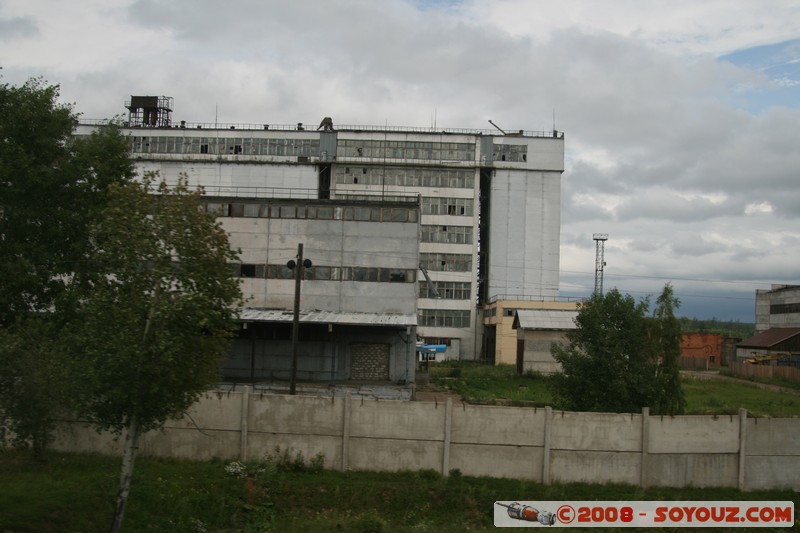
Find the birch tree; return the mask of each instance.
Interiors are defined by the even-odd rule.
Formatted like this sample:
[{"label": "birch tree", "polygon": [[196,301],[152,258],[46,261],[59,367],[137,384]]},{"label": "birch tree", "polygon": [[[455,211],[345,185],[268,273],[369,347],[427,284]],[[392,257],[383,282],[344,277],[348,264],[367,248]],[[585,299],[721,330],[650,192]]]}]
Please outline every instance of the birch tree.
[{"label": "birch tree", "polygon": [[227,236],[212,216],[201,210],[199,192],[191,192],[183,179],[174,189],[162,183],[156,187],[151,176],[142,183],[131,183],[111,188],[108,205],[91,231],[89,261],[93,267],[74,287],[72,298],[76,313],[69,342],[77,365],[86,372],[79,402],[81,414],[99,430],[109,430],[124,437],[124,450],[112,532],[120,531],[139,442],[142,434],[185,412],[218,377],[219,367],[235,322],[237,306],[241,298],[238,281],[232,277],[229,263],[237,259],[238,254],[230,249]]}]

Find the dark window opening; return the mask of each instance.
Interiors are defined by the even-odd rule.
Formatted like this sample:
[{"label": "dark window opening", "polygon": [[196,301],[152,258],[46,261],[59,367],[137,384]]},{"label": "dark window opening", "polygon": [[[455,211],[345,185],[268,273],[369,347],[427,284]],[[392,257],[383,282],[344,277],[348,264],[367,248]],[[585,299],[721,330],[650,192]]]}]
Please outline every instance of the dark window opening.
[{"label": "dark window opening", "polygon": [[246,278],[252,278],[256,277],[256,264],[242,264],[240,271],[240,276]]}]

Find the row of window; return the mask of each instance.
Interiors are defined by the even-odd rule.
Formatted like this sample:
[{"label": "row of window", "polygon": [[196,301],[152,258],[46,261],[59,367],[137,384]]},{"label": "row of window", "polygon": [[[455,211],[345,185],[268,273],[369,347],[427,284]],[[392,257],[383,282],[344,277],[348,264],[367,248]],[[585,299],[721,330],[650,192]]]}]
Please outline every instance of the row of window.
[{"label": "row of window", "polygon": [[466,216],[473,216],[473,211],[474,201],[470,198],[458,198],[422,197],[421,202],[421,211],[423,215],[443,215]]},{"label": "row of window", "polygon": [[[190,154],[273,156],[320,156],[319,139],[279,138],[167,136],[130,136],[131,153]],[[351,140],[339,140],[336,153],[341,157],[354,157],[408,159],[446,161],[475,161],[475,145],[471,143],[445,143],[401,141]]]},{"label": "row of window", "polygon": [[430,309],[418,309],[418,326],[441,327],[466,328],[470,327],[470,310],[452,310]]},{"label": "row of window", "polygon": [[469,244],[473,242],[473,226],[450,226],[428,225],[421,225],[421,242],[432,243]]},{"label": "row of window", "polygon": [[238,203],[212,202],[205,202],[205,211],[218,217],[238,217],[329,220],[388,222],[417,222],[418,216],[418,210],[414,208],[399,207],[337,206],[323,206],[284,204]]},{"label": "row of window", "polygon": [[[467,282],[458,282],[436,281],[432,284],[438,293],[438,297],[442,299],[467,300],[471,298],[471,283]],[[430,284],[426,281],[420,281],[419,286],[419,298],[436,298]]]},{"label": "row of window", "polygon": [[470,170],[391,167],[371,167],[335,166],[334,171],[334,183],[345,185],[353,184],[410,187],[461,188],[474,189],[475,183],[475,172]]},{"label": "row of window", "polygon": [[[416,269],[404,269],[380,267],[358,267],[348,266],[344,267],[322,266],[315,265],[304,269],[304,280],[330,281],[382,282],[405,283],[416,283]],[[289,280],[295,278],[295,271],[285,265],[236,263],[231,265],[234,277],[277,279]]]},{"label": "row of window", "polygon": [[317,156],[319,152],[319,139],[228,138],[208,137],[186,137],[152,136],[148,137],[132,136],[130,140],[131,153],[190,154],[286,156]]},{"label": "row of window", "polygon": [[337,153],[338,157],[356,157],[379,158],[432,160],[475,161],[475,145],[471,143],[448,143],[401,141],[360,140],[341,140],[338,142]]},{"label": "row of window", "polygon": [[424,252],[420,254],[420,263],[422,267],[429,271],[472,272],[472,255],[468,254],[436,253],[428,253]]},{"label": "row of window", "polygon": [[523,162],[527,161],[527,145],[497,144],[493,146],[493,161]]},{"label": "row of window", "polygon": [[800,313],[800,303],[789,303],[785,304],[775,304],[770,306],[770,314],[781,314],[796,313]]},{"label": "row of window", "polygon": [[424,344],[433,345],[442,345],[451,346],[453,338],[433,337],[424,337],[421,339]]}]

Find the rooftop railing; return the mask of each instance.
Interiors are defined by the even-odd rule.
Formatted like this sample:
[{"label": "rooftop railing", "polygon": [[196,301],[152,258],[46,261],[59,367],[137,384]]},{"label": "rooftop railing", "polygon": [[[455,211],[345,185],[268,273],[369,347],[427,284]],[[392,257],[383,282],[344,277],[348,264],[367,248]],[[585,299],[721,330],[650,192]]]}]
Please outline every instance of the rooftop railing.
[{"label": "rooftop railing", "polygon": [[[564,132],[556,130],[545,131],[527,130],[506,131],[505,134],[493,129],[483,129],[395,126],[353,125],[337,125],[334,130],[341,132],[368,132],[422,134],[463,135],[523,137],[552,138],[563,138]],[[248,131],[262,130],[273,131],[318,131],[313,124],[298,123],[293,125],[280,124],[228,123],[191,123],[182,121],[165,127],[129,126],[126,121],[121,123],[123,127],[146,130],[171,129],[241,130]],[[111,121],[107,119],[83,119],[79,119],[79,124],[93,126],[108,125]]]}]

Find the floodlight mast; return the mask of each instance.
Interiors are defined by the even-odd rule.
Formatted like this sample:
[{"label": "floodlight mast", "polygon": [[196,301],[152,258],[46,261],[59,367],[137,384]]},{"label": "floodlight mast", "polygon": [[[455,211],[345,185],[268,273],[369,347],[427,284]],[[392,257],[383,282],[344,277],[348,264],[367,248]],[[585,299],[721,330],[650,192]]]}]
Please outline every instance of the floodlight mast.
[{"label": "floodlight mast", "polygon": [[603,273],[606,263],[604,260],[604,244],[608,239],[608,234],[602,233],[593,233],[593,239],[596,243],[595,279],[594,288],[594,294],[603,295]]}]

